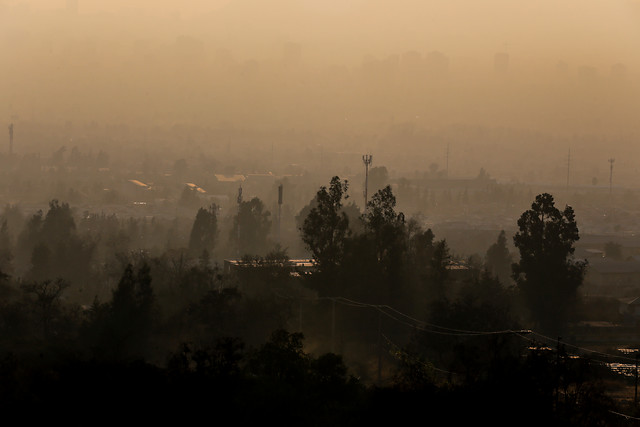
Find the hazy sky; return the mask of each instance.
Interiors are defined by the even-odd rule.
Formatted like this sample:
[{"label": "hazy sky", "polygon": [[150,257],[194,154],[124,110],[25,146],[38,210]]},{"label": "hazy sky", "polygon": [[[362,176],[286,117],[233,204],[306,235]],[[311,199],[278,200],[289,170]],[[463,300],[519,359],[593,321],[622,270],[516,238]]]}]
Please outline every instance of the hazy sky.
[{"label": "hazy sky", "polygon": [[[375,43],[390,46],[394,43],[403,43],[409,47],[428,46],[441,46],[462,51],[507,49],[532,55],[556,52],[579,55],[589,58],[597,58],[603,55],[618,56],[623,60],[637,52],[640,39],[640,20],[638,2],[630,0],[540,0],[533,1],[511,0],[291,0],[153,0],[78,0],[79,12],[86,14],[105,12],[115,13],[125,11],[151,17],[175,16],[198,23],[194,31],[217,31],[213,26],[205,23],[225,19],[232,30],[262,35],[269,30],[273,36],[278,35],[310,40],[331,40],[337,37],[350,38],[353,43]],[[29,4],[32,10],[51,10],[65,7],[66,0],[32,0],[28,1],[4,0],[6,5]]]},{"label": "hazy sky", "polygon": [[[595,115],[609,114],[611,126],[618,126],[622,117],[630,117],[629,111],[607,113],[606,105],[637,105],[632,95],[640,82],[640,1],[625,0],[321,0],[109,0],[78,0],[78,17],[66,14],[67,0],[0,0],[0,66],[7,72],[0,84],[1,98],[9,101],[0,108],[0,114],[41,117],[72,117],[101,121],[169,117],[183,117],[206,122],[211,115],[223,120],[266,123],[271,120],[323,127],[327,121],[313,122],[318,116],[334,121],[360,114],[363,123],[391,117],[426,117],[421,99],[439,100],[440,110],[429,113],[434,121],[490,120],[501,126],[511,120],[500,112],[518,115],[511,124],[544,126],[547,118],[558,120],[548,106],[566,105],[566,115],[585,110],[581,118],[572,117],[571,126],[593,123]],[[420,62],[431,51],[445,52],[452,76],[465,75],[463,84],[452,84],[448,89],[428,88],[421,94],[406,91],[413,87],[420,91],[421,80],[414,75],[405,89],[392,86],[387,74],[409,50],[416,52]],[[510,72],[519,77],[519,91],[507,92],[511,103],[526,99],[539,110],[531,111],[500,101],[502,110],[480,107],[479,100],[492,104],[494,91],[476,78],[493,72],[494,53],[502,51],[510,53]],[[559,61],[565,62],[571,78],[592,74],[607,80],[618,62],[634,84],[628,89],[590,86],[588,91],[580,89],[572,79],[560,92],[549,78]],[[287,42],[299,45],[302,62],[316,67],[291,79],[268,63],[281,60]],[[384,61],[366,72],[375,88],[358,86],[364,81],[355,73],[366,58]],[[222,68],[216,60],[225,49],[235,68]],[[350,76],[336,68],[328,73],[319,69],[332,65],[350,67]],[[552,97],[559,93],[566,97],[560,102]]]}]

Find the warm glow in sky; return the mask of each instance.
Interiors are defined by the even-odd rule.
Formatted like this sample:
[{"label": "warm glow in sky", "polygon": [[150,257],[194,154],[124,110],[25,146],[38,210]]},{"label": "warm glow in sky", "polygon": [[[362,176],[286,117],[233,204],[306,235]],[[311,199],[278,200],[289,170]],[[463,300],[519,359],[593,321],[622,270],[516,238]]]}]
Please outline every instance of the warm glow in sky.
[{"label": "warm glow in sky", "polygon": [[[158,122],[176,117],[205,122],[212,120],[279,126],[291,124],[321,128],[359,117],[362,127],[393,118],[429,118],[429,125],[462,121],[574,129],[592,125],[613,130],[637,125],[631,114],[640,80],[640,2],[636,0],[480,0],[119,0],[77,0],[78,16],[64,12],[71,0],[0,0],[0,66],[7,72],[0,83],[1,115],[62,118],[77,115],[84,120],[151,120]],[[426,77],[427,55],[436,50],[446,57],[449,80],[436,83]],[[495,87],[494,56],[498,51],[510,54],[508,80],[513,87]],[[284,68],[289,60],[311,68]]]}]

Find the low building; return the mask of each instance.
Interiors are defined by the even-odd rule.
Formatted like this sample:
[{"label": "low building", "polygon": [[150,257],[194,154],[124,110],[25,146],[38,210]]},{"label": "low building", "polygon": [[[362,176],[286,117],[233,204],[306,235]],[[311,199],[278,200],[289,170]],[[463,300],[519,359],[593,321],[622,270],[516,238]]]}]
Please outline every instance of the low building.
[{"label": "low building", "polygon": [[224,272],[229,273],[240,269],[255,268],[261,268],[278,267],[278,266],[291,269],[293,273],[303,274],[312,272],[315,268],[316,264],[313,259],[290,259],[285,262],[273,261],[262,259],[251,259],[247,260],[241,259],[224,259]]}]

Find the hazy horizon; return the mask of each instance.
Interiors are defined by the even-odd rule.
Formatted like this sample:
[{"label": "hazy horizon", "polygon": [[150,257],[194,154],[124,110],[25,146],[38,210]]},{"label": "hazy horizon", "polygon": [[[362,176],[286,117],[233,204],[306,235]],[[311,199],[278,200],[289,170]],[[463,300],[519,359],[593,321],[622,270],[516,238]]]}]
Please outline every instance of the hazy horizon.
[{"label": "hazy horizon", "polygon": [[[416,169],[415,156],[403,155],[403,151],[430,152],[442,165],[446,144],[452,142],[452,169],[468,176],[479,169],[478,156],[456,165],[456,154],[480,152],[488,158],[482,165],[509,163],[518,170],[529,168],[528,161],[545,161],[552,146],[556,173],[561,182],[569,149],[590,168],[586,175],[607,171],[607,157],[618,157],[617,167],[627,171],[631,180],[639,173],[632,160],[637,154],[634,142],[640,129],[635,113],[640,105],[640,1],[542,1],[525,3],[502,0],[480,2],[460,0],[438,1],[311,1],[279,0],[267,2],[247,0],[191,1],[12,1],[0,1],[0,40],[2,76],[0,80],[0,123],[41,123],[61,127],[73,124],[75,130],[116,124],[139,128],[169,129],[177,125],[214,129],[225,128],[271,132],[310,132],[324,136],[314,143],[360,151],[363,138],[379,160],[398,169]],[[508,54],[502,66],[494,61],[500,53]]]}]

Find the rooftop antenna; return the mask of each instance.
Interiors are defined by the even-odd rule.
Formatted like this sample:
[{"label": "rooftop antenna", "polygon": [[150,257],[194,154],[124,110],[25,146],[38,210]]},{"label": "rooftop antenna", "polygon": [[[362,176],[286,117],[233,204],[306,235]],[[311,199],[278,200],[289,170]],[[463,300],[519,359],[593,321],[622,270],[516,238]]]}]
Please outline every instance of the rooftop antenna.
[{"label": "rooftop antenna", "polygon": [[612,193],[612,182],[613,166],[615,159],[613,158],[611,158],[608,160],[610,164],[610,196]]},{"label": "rooftop antenna", "polygon": [[10,141],[9,150],[9,154],[12,155],[13,153],[13,143],[14,127],[13,123],[11,123],[8,128],[9,130],[9,143]]},{"label": "rooftop antenna", "polygon": [[369,166],[371,165],[372,161],[372,155],[368,154],[364,154],[362,158],[365,166],[365,176],[364,197],[364,208],[366,212],[367,207],[368,185],[368,174]]}]

